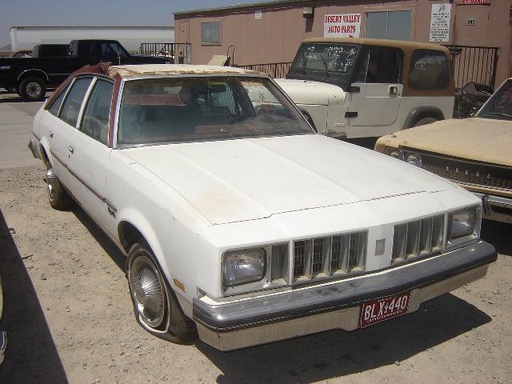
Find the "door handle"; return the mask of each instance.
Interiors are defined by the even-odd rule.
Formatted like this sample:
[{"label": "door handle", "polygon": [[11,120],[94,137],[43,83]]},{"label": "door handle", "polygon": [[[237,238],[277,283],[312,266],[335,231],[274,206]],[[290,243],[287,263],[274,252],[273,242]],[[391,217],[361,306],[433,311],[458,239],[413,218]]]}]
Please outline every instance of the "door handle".
[{"label": "door handle", "polygon": [[68,151],[72,154],[74,154],[74,148],[70,146],[68,146]]},{"label": "door handle", "polygon": [[52,131],[48,131],[48,134],[51,139],[52,137],[53,139],[54,135]]},{"label": "door handle", "polygon": [[398,94],[398,87],[396,85],[393,85],[389,86],[389,94],[393,96],[397,96]]}]

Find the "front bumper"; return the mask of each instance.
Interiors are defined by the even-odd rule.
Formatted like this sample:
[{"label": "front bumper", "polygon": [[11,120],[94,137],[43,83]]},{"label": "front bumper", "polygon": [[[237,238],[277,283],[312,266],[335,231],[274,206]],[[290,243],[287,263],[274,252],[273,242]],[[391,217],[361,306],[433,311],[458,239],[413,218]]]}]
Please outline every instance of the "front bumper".
[{"label": "front bumper", "polygon": [[206,297],[193,300],[193,313],[201,340],[220,350],[227,351],[329,330],[338,329],[349,331],[360,328],[360,308],[364,302],[411,291],[411,296],[407,314],[416,311],[422,303],[444,294],[485,276],[489,265],[498,258],[493,246],[485,242],[481,241],[476,244],[412,263],[344,280],[282,292],[269,293],[256,297],[226,302],[218,302]]},{"label": "front bumper", "polygon": [[495,195],[485,194],[474,192],[482,201],[483,209],[483,217],[487,219],[501,222],[506,223],[512,224],[512,199]]}]

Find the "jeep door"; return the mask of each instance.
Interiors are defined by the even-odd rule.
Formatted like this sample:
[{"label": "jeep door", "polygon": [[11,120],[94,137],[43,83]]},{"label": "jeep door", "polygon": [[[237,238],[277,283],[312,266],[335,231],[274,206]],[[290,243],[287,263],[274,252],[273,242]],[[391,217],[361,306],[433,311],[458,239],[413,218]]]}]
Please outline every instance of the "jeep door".
[{"label": "jeep door", "polygon": [[349,89],[350,96],[349,109],[346,115],[349,126],[349,137],[372,136],[378,136],[395,130],[381,129],[385,127],[392,127],[396,120],[400,106],[403,88],[401,81],[403,69],[403,53],[398,49],[383,47],[365,47],[360,57],[358,67],[354,73],[353,80]]}]

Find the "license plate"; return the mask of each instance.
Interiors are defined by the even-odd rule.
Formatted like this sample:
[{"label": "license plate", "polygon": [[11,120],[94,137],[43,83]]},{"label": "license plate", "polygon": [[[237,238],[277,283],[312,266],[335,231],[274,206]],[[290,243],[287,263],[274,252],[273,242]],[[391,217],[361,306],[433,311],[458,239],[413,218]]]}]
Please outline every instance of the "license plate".
[{"label": "license plate", "polygon": [[361,308],[361,320],[360,318],[361,329],[383,321],[401,316],[407,312],[410,300],[410,291],[397,295],[381,299],[364,302]]}]

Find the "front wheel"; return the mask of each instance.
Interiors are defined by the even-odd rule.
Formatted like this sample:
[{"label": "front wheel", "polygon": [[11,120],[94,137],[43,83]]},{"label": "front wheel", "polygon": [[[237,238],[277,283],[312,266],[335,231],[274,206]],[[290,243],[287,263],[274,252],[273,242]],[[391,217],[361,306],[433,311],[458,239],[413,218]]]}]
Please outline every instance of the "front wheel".
[{"label": "front wheel", "polygon": [[20,83],[18,88],[19,92],[18,92],[20,96],[24,99],[28,101],[33,101],[42,100],[46,93],[46,83],[42,79],[35,77],[30,77],[25,79]]},{"label": "front wheel", "polygon": [[169,287],[148,245],[141,243],[135,243],[129,253],[127,263],[127,272],[129,288],[137,321],[142,327],[155,336],[180,344],[189,342],[197,338],[197,330],[195,324],[183,312],[174,293]]}]

